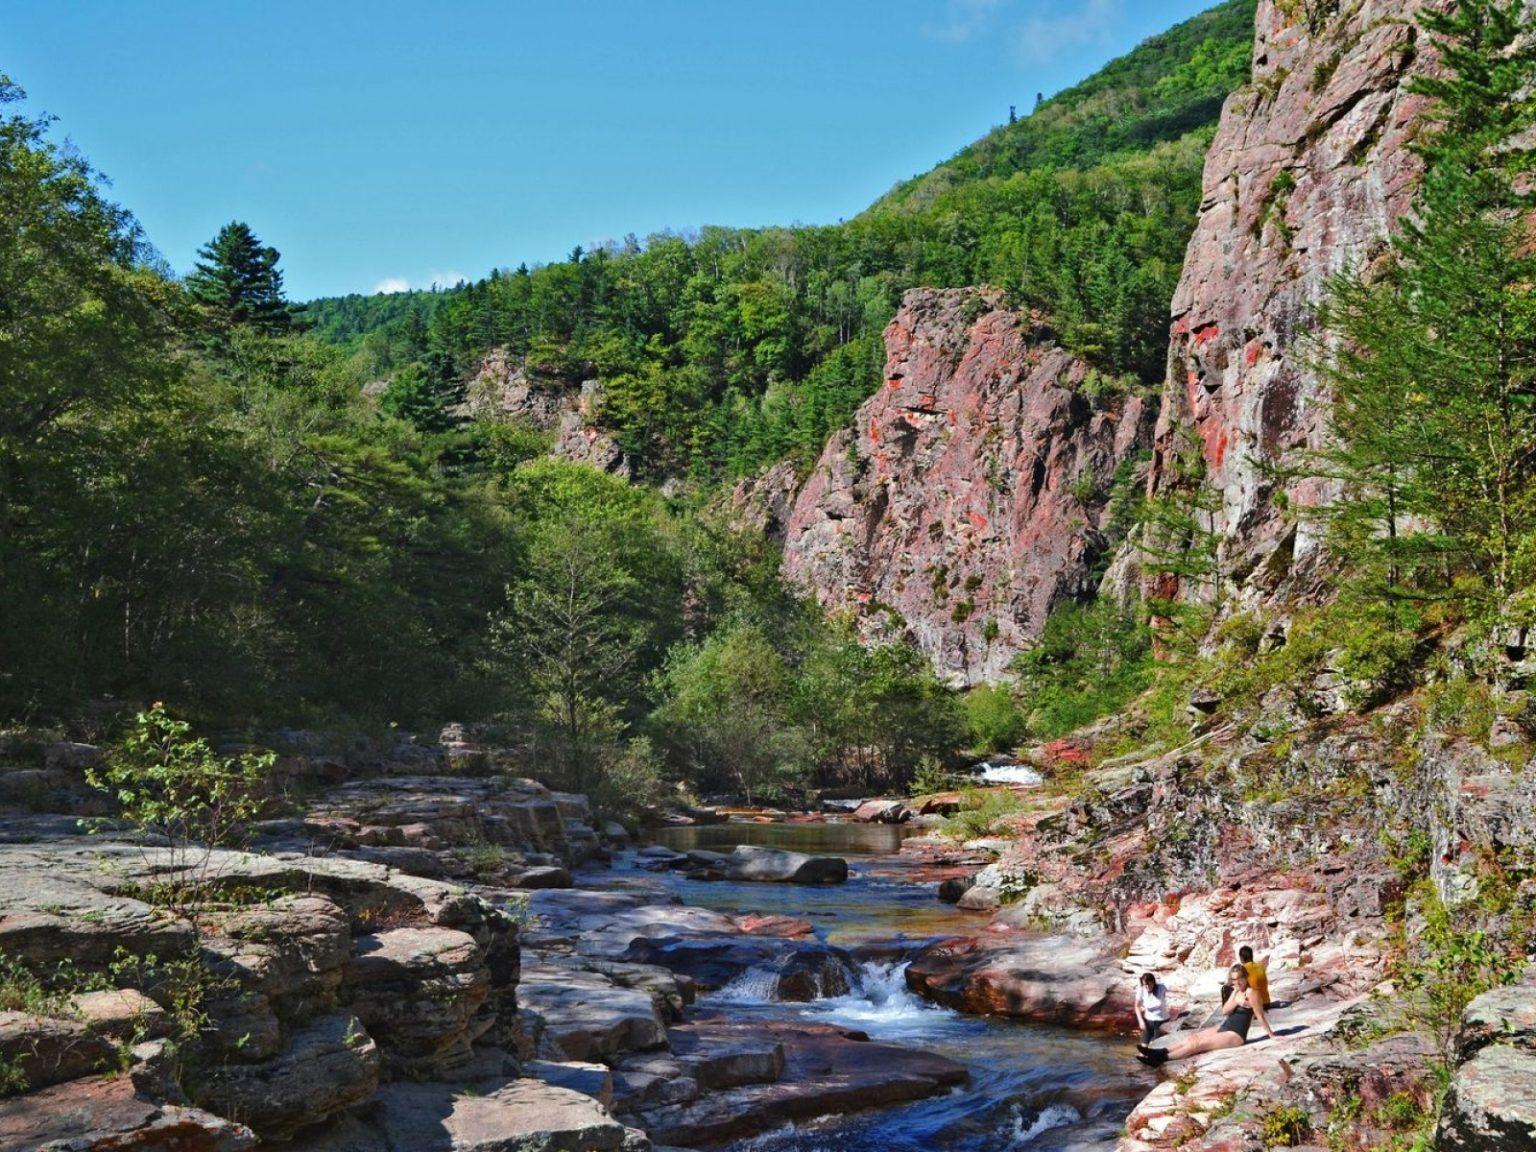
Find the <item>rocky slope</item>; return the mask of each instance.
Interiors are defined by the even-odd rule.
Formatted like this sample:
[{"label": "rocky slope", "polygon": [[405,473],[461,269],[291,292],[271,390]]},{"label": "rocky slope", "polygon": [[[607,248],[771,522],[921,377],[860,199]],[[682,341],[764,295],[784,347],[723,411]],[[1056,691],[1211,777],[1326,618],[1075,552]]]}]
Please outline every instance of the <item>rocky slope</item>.
[{"label": "rocky slope", "polygon": [[1168,1079],[1136,1107],[1120,1145],[1122,1152],[1172,1148],[1232,1150],[1264,1147],[1265,1118],[1283,1115],[1318,1144],[1332,1130],[1338,1147],[1379,1147],[1393,1125],[1406,1130],[1430,1110],[1443,1060],[1454,1075],[1437,1148],[1513,1149],[1531,1146],[1536,1069],[1530,1054],[1536,972],[1471,1004],[1461,1025],[1405,1008],[1398,998],[1418,962],[1408,941],[1425,928],[1423,883],[1431,883],[1450,908],[1470,908],[1489,932],[1505,934],[1526,964],[1535,959],[1527,929],[1536,906],[1536,805],[1529,742],[1495,748],[1424,725],[1423,700],[1408,698],[1365,718],[1340,709],[1316,716],[1317,686],[1277,685],[1239,722],[1222,722],[1180,749],[1107,755],[1125,740],[1124,719],[1030,753],[1049,786],[1024,790],[1002,858],[952,890],[969,907],[995,910],[990,929],[972,938],[939,941],[919,949],[906,971],[912,990],[961,1010],[1107,1030],[1124,1029],[1136,976],[1153,971],[1168,987],[1182,1028],[1197,1028],[1217,1006],[1222,973],[1245,943],[1268,962],[1276,1036],[1168,1069]]},{"label": "rocky slope", "polygon": [[[1254,573],[1268,587],[1317,552],[1316,534],[1283,514],[1282,493],[1294,504],[1315,504],[1328,495],[1315,481],[1282,486],[1265,469],[1320,443],[1328,425],[1325,388],[1316,369],[1315,317],[1329,277],[1371,259],[1411,202],[1421,164],[1409,149],[1422,99],[1407,92],[1409,76],[1427,67],[1414,17],[1424,0],[1350,0],[1311,34],[1298,4],[1260,0],[1252,83],[1229,98],[1207,159],[1203,203],[1174,301],[1169,372],[1158,419],[1151,491],[1176,495],[1201,479],[1214,498],[1206,527],[1217,535],[1219,575],[1238,584]],[[1154,594],[1201,594],[1206,588],[1153,586]]]},{"label": "rocky slope", "polygon": [[484,419],[515,422],[552,436],[551,455],[626,477],[630,475],[630,464],[612,438],[594,426],[591,418],[601,390],[595,380],[575,381],[551,374],[510,354],[503,348],[490,349],[468,387],[463,413]]},{"label": "rocky slope", "polygon": [[[965,1069],[941,1057],[870,1043],[862,1033],[815,1024],[758,1026],[691,1008],[696,988],[714,989],[758,965],[779,971],[785,997],[811,998],[849,976],[851,957],[803,936],[810,926],[783,918],[740,918],[684,906],[656,885],[618,893],[572,888],[572,871],[628,839],[617,824],[597,832],[587,800],[500,772],[518,757],[452,725],[438,742],[340,745],[309,732],[271,734],[284,753],[273,793],[305,796],[290,815],[258,823],[246,851],[161,847],[107,825],[93,838],[74,819],[88,793],[83,771],[100,757],[92,745],[0,739],[0,1039],[0,1149],[60,1152],[241,1152],[269,1145],[310,1152],[646,1152],[652,1136],[668,1144],[710,1142],[832,1112],[921,1099],[966,1079]],[[805,882],[804,867],[848,869],[844,861],[742,849],[739,879]]]},{"label": "rocky slope", "polygon": [[1041,319],[1007,310],[997,294],[981,290],[914,290],[887,331],[886,386],[859,409],[851,428],[833,437],[785,518],[785,571],[831,609],[855,609],[870,628],[905,627],[942,672],[961,684],[998,677],[1016,653],[1038,635],[1050,610],[1065,598],[1088,591],[1109,544],[1111,495],[1118,482],[1128,488],[1138,455],[1149,445],[1152,422],[1149,406],[1137,395],[1097,395],[1093,370],[1058,347]]}]

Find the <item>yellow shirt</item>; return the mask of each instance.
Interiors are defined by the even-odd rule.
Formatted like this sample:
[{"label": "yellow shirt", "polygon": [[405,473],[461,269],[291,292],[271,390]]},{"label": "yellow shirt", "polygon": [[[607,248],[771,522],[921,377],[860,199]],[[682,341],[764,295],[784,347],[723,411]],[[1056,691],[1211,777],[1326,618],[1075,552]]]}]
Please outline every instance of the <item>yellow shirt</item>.
[{"label": "yellow shirt", "polygon": [[1248,977],[1249,984],[1257,993],[1258,1002],[1267,1008],[1270,1003],[1266,966],[1255,961],[1250,961],[1243,965]]}]

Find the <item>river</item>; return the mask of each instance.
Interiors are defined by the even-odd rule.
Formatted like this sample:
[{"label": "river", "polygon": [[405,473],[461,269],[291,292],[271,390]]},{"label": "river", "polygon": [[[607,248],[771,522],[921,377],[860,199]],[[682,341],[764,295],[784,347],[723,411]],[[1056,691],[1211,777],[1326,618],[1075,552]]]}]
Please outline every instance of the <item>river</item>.
[{"label": "river", "polygon": [[[812,1020],[863,1030],[876,1040],[920,1047],[963,1063],[971,1073],[968,1087],[906,1106],[820,1119],[729,1144],[729,1152],[994,1152],[1005,1149],[1069,1150],[1112,1147],[1130,1110],[1156,1081],[1136,1064],[1130,1037],[1109,1037],[995,1018],[971,1017],[921,1000],[906,989],[900,945],[947,935],[971,935],[986,929],[987,915],[961,911],[937,900],[931,870],[898,850],[909,829],[882,825],[734,823],[656,830],[649,840],[677,850],[700,848],[727,852],[740,843],[846,857],[853,872],[846,884],[825,887],[692,881],[671,873],[662,881],[688,904],[736,914],[788,915],[810,921],[821,940],[849,950],[861,959],[857,989],[846,995],[796,1005],[771,999],[772,975],[751,972],[700,1002],[736,1014]],[[621,872],[635,867],[627,857],[616,864]]]}]

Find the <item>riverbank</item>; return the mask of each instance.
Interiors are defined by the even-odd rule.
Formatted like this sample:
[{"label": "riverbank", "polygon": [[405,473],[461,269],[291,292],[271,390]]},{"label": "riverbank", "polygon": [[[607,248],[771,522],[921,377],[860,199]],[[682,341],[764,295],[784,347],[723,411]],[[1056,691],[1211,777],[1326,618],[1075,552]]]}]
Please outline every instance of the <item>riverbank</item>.
[{"label": "riverbank", "polygon": [[[142,844],[121,828],[86,836],[75,814],[90,810],[81,777],[96,753],[82,744],[49,750],[44,768],[0,772],[0,951],[6,958],[0,1019],[0,1147],[116,1151],[174,1146],[181,1152],[235,1152],[278,1142],[294,1152],[492,1152],[514,1133],[530,1149],[641,1151],[655,1145],[767,1152],[911,1150],[1239,1148],[1310,1096],[1377,1107],[1422,1092],[1433,1055],[1415,1033],[1384,1027],[1380,922],[1361,901],[1368,877],[1345,877],[1330,885],[1232,856],[1228,883],[1115,907],[1098,878],[1135,860],[1130,831],[1107,837],[1104,821],[1145,822],[1149,781],[1132,768],[1101,771],[1092,801],[1022,784],[1004,834],[959,844],[905,823],[762,819],[761,812],[658,829],[649,844],[595,818],[585,798],[487,772],[484,750],[408,745],[359,765],[291,754],[280,767],[304,806],[255,826],[248,850],[208,853]],[[1159,971],[1192,1021],[1202,1014],[1229,953],[1248,940],[1269,958],[1279,1036],[1156,1074],[1136,1066],[1128,1037],[1130,988],[1140,970]],[[1457,1099],[1492,1094],[1467,1124],[1505,1115],[1499,1092],[1522,1075],[1532,1029],[1505,1036],[1536,999],[1531,983],[1509,1003],[1489,1003],[1459,1048],[1473,1079]]]}]

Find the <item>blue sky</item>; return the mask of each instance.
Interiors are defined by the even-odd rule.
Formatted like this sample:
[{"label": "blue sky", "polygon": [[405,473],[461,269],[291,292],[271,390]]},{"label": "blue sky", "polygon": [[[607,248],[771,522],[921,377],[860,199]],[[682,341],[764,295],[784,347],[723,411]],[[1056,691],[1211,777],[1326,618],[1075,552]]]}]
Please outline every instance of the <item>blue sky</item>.
[{"label": "blue sky", "polygon": [[297,299],[479,276],[494,267],[562,258],[575,245],[670,227],[831,222],[856,213],[896,182],[926,169],[1005,119],[1010,102],[1022,111],[1148,36],[1204,9],[1212,0],[460,0],[7,0],[0,28],[0,64],[103,172],[175,269],[187,270],[198,246],[230,218],[244,219],[282,252],[290,295]]}]

